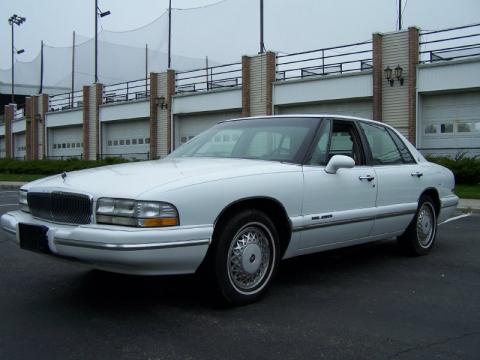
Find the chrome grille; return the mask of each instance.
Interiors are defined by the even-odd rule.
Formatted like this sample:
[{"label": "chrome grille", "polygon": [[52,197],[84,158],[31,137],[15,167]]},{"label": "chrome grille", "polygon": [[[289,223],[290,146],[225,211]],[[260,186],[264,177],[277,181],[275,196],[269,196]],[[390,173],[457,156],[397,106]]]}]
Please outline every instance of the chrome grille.
[{"label": "chrome grille", "polygon": [[43,193],[33,192],[28,192],[27,197],[28,205],[33,216],[38,218],[60,223],[81,224],[86,224],[91,223],[92,207],[92,201],[88,196],[79,194],[60,192]]}]

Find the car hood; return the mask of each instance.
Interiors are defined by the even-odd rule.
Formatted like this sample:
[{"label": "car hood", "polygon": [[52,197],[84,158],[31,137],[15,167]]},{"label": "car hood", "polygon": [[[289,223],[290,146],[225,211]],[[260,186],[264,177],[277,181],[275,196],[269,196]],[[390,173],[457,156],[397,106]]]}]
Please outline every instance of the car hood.
[{"label": "car hood", "polygon": [[290,171],[299,171],[300,167],[296,165],[268,161],[241,159],[195,158],[180,158],[121,164],[70,172],[66,173],[65,179],[59,174],[35,181],[25,185],[22,189],[30,191],[62,191],[86,193],[94,197],[100,196],[130,198],[140,198],[143,193],[156,189],[166,191],[204,182],[210,182],[233,177],[258,175],[265,173],[272,173]]}]

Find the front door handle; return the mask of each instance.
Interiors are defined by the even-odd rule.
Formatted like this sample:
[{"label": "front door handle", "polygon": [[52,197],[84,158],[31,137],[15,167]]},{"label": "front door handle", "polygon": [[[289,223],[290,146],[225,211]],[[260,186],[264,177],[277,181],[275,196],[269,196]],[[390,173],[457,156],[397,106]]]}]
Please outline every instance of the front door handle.
[{"label": "front door handle", "polygon": [[374,176],[368,175],[364,175],[366,176],[359,176],[359,180],[363,181],[364,180],[368,180],[370,183],[373,179],[374,181]]},{"label": "front door handle", "polygon": [[415,176],[419,178],[424,175],[423,174],[423,173],[417,171],[412,173],[411,172],[411,176]]}]

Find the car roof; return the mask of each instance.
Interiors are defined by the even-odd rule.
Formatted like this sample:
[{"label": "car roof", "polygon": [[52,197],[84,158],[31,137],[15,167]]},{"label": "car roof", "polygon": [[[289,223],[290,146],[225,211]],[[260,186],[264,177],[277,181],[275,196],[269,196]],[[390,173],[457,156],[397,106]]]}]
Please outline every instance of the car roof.
[{"label": "car roof", "polygon": [[236,118],[224,120],[219,122],[220,123],[228,122],[245,120],[264,119],[269,118],[273,119],[278,118],[293,118],[291,117],[300,118],[332,118],[350,120],[358,120],[380,124],[391,127],[389,125],[382,122],[360,117],[342,115],[334,114],[289,114],[287,115],[267,115],[247,117]]}]

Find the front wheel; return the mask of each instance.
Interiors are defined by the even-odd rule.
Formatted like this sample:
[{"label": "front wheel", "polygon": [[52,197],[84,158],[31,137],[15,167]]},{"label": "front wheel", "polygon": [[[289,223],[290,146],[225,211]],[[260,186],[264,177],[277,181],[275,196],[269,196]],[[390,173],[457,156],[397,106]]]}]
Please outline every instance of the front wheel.
[{"label": "front wheel", "polygon": [[425,255],[430,252],[434,244],[436,235],[437,225],[437,216],[433,200],[427,194],[420,197],[418,209],[414,218],[405,232],[398,239],[400,246],[411,255],[417,255],[415,256]]},{"label": "front wheel", "polygon": [[262,212],[255,210],[245,210],[231,217],[219,230],[214,255],[216,283],[224,299],[234,305],[241,305],[253,302],[259,299],[264,295],[274,276],[279,260],[279,244],[278,235],[274,225],[268,216]]}]

